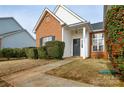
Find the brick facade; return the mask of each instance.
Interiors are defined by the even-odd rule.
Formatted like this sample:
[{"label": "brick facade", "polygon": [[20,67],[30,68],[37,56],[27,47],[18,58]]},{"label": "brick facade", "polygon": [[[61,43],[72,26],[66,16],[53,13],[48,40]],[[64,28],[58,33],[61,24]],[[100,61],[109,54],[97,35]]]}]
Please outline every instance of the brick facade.
[{"label": "brick facade", "polygon": [[100,32],[94,32],[90,33],[90,57],[93,58],[99,58],[97,57],[102,58],[106,58],[104,59],[108,58],[108,54],[106,50],[106,49],[102,52],[96,52],[92,51],[92,35],[96,33],[104,33],[104,31]]},{"label": "brick facade", "polygon": [[51,36],[55,36],[55,40],[60,40],[61,42],[62,38],[62,28],[59,21],[48,12],[45,12],[45,13],[37,28],[36,31],[36,46],[39,47],[40,47],[40,38],[43,37]]}]

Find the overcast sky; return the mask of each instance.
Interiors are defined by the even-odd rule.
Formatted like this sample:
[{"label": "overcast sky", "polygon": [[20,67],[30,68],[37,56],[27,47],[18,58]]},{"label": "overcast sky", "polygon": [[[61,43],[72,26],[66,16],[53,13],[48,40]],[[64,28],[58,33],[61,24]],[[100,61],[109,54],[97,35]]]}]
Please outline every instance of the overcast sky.
[{"label": "overcast sky", "polygon": [[[26,29],[33,35],[32,31],[41,14],[45,7],[49,8],[52,12],[54,10],[56,6],[54,5],[47,5],[49,6],[43,5],[26,5],[28,6],[20,5],[22,6],[16,5],[17,6],[9,5],[0,5],[0,17],[14,17],[19,23],[20,25],[21,23],[22,27]],[[103,6],[99,5],[68,5],[65,7],[69,7],[68,8],[76,13],[83,18],[92,23],[94,23],[98,22],[103,21]]]}]

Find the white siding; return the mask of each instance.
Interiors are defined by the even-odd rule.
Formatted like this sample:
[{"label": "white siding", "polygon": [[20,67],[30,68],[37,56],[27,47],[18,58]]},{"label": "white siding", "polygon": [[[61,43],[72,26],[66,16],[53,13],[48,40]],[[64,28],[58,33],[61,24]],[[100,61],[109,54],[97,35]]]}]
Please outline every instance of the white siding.
[{"label": "white siding", "polygon": [[55,15],[65,22],[65,23],[69,25],[70,24],[81,22],[78,18],[73,15],[62,7],[60,6],[56,12]]},{"label": "white siding", "polygon": [[72,37],[70,36],[72,36],[70,31],[66,30],[68,29],[63,28],[63,36],[64,36],[63,40],[65,43],[64,56],[62,57],[68,57],[72,56],[71,53],[71,45]]},{"label": "white siding", "polygon": [[22,29],[19,25],[18,22],[17,24],[15,20],[11,18],[6,18],[8,19],[4,18],[2,19],[0,19],[0,34],[2,34],[14,31]]},{"label": "white siding", "polygon": [[17,33],[13,35],[7,36],[9,37],[2,38],[2,46],[0,47],[5,48],[18,48],[27,47],[31,47],[36,46],[36,42],[27,32],[23,31],[24,32]]}]

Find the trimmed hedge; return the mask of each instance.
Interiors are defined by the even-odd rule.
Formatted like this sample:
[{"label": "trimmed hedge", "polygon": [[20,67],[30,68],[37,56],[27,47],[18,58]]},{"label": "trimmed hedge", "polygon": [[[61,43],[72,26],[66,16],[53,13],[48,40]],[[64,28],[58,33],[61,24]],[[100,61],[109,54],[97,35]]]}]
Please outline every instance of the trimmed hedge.
[{"label": "trimmed hedge", "polygon": [[42,59],[47,58],[46,47],[45,46],[43,47],[37,48],[38,56],[39,59]]},{"label": "trimmed hedge", "polygon": [[26,57],[26,56],[25,52],[23,48],[2,48],[4,49],[0,49],[0,57],[4,57],[9,59],[8,60],[11,58],[17,58]]},{"label": "trimmed hedge", "polygon": [[2,48],[2,53],[3,57],[7,58],[9,60],[12,56],[13,58],[13,49],[11,48],[4,48],[3,50]]},{"label": "trimmed hedge", "polygon": [[45,46],[38,48],[33,47],[23,48],[6,48],[0,49],[0,57],[4,57],[9,59],[8,60],[11,58],[24,58],[35,59],[39,59],[37,58],[42,59],[49,58],[62,59],[62,58],[64,51],[65,43],[60,41],[51,41],[47,42]]},{"label": "trimmed hedge", "polygon": [[26,50],[25,48],[26,56],[27,58],[32,59],[38,59],[38,57],[37,48],[27,48]]},{"label": "trimmed hedge", "polygon": [[22,48],[23,49],[19,48],[14,48],[13,51],[13,56],[11,57],[17,58],[26,57],[25,50]]},{"label": "trimmed hedge", "polygon": [[2,54],[2,50],[0,48],[0,57],[1,59],[3,55]]},{"label": "trimmed hedge", "polygon": [[60,41],[50,41],[46,43],[46,49],[48,58],[51,58],[62,59],[62,58],[64,51],[65,43]]}]

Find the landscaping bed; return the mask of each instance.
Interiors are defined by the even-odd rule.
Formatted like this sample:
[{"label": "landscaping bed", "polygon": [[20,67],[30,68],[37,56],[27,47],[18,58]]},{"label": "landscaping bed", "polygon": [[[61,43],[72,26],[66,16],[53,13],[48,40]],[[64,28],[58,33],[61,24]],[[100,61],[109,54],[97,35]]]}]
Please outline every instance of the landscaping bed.
[{"label": "landscaping bed", "polygon": [[21,71],[32,68],[38,66],[44,65],[52,62],[55,62],[55,60],[51,60],[41,59],[43,60],[39,59],[37,60],[29,59],[24,59],[20,60],[6,61],[0,62],[0,77],[6,75],[11,74],[16,72]]},{"label": "landscaping bed", "polygon": [[97,86],[113,87],[120,86],[124,86],[124,82],[121,81],[116,77],[110,73],[111,74],[100,74],[99,71],[104,70],[113,70],[111,63],[107,60],[99,59],[90,59],[82,60],[84,59],[80,59],[78,60],[77,60],[65,65],[52,70],[47,72],[47,74],[48,74],[56,76],[65,78],[74,80],[85,83],[91,84]]}]

